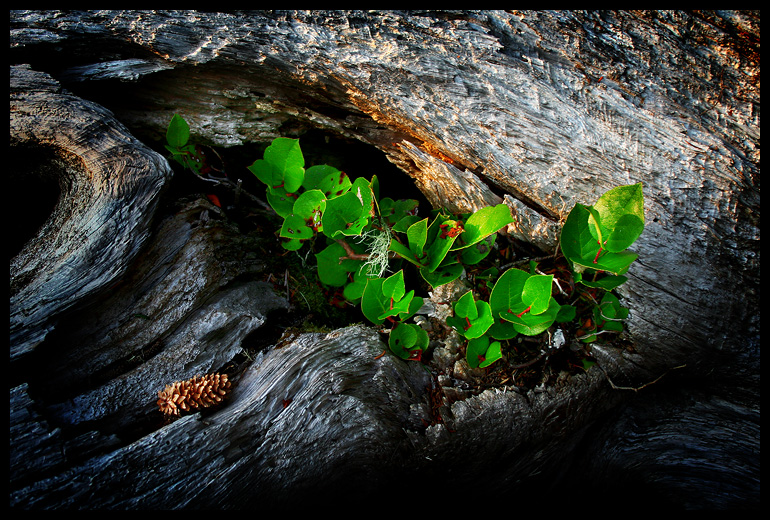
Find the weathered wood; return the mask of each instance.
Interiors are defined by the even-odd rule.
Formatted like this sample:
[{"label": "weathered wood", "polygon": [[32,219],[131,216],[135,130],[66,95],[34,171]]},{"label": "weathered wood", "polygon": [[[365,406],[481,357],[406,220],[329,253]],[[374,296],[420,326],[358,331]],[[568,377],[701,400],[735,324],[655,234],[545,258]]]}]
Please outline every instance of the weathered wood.
[{"label": "weathered wood", "polygon": [[[300,336],[248,363],[231,404],[209,417],[190,417],[162,428],[152,423],[152,394],[165,379],[219,366],[260,326],[267,311],[284,308],[279,298],[267,298],[267,309],[229,312],[221,327],[203,326],[219,308],[232,308],[244,286],[256,291],[259,265],[244,266],[250,284],[227,284],[240,275],[206,276],[212,257],[201,252],[211,245],[232,259],[212,226],[200,231],[200,249],[189,245],[196,233],[166,235],[180,239],[166,283],[185,279],[186,246],[201,253],[201,268],[186,279],[207,281],[189,292],[178,314],[146,327],[110,317],[141,310],[140,302],[160,313],[164,263],[150,257],[121,294],[102,309],[78,312],[78,320],[32,350],[41,374],[18,377],[12,389],[12,505],[27,507],[250,507],[314,488],[322,495],[345,482],[367,499],[409,469],[441,488],[484,486],[491,493],[585,495],[568,487],[588,476],[594,492],[628,474],[628,496],[637,491],[670,507],[758,508],[759,500],[759,105],[758,12],[313,12],[229,13],[101,11],[97,12],[11,12],[12,61],[35,64],[84,97],[103,104],[146,140],[161,138],[171,114],[179,111],[192,123],[195,139],[221,146],[260,142],[312,126],[375,146],[411,176],[432,203],[465,210],[505,200],[520,218],[509,232],[548,251],[555,247],[560,222],[575,202],[590,203],[611,186],[639,181],[645,184],[647,229],[635,248],[640,256],[622,293],[632,311],[627,338],[632,348],[594,347],[599,366],[580,377],[548,383],[545,392],[490,391],[453,402],[445,396],[462,393],[457,381],[447,378],[442,422],[426,426],[429,381],[414,366],[376,357],[385,347],[368,328],[350,328],[331,335]],[[110,376],[104,366],[139,353],[153,353],[151,361],[135,360]],[[76,376],[66,400],[52,398],[70,371]],[[192,226],[195,202],[167,225]],[[223,347],[206,334],[217,330],[233,330]],[[706,469],[729,483],[729,489],[714,489]],[[725,425],[715,440],[704,416]],[[20,462],[31,453],[46,454],[27,467]],[[163,228],[156,228],[154,247],[163,250]],[[230,229],[221,236],[240,244],[238,233]],[[105,324],[115,339],[95,333]],[[185,444],[184,458],[168,447]],[[100,325],[80,328],[93,317]],[[692,390],[708,383],[708,393]],[[677,486],[670,477],[685,474]],[[153,474],[132,469],[150,466]]]},{"label": "weathered wood", "polygon": [[43,341],[63,312],[117,280],[137,254],[147,238],[149,222],[171,170],[166,160],[139,142],[104,108],[59,91],[54,82],[38,73],[20,67],[11,67],[10,135],[12,148],[26,148],[32,164],[37,162],[41,153],[51,155],[35,172],[15,171],[11,175],[51,176],[59,183],[62,194],[56,208],[38,233],[11,261],[10,275],[11,361]]}]

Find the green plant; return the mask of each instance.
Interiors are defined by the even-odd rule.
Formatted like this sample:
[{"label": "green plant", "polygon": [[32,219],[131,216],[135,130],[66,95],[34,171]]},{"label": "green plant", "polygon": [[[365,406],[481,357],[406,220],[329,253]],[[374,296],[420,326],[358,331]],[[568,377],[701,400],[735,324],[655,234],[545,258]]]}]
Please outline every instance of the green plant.
[{"label": "green plant", "polygon": [[174,114],[167,129],[166,136],[167,143],[165,147],[171,154],[172,159],[184,167],[189,169],[199,175],[206,162],[200,148],[189,142],[190,134],[190,129],[188,124],[179,114]]},{"label": "green plant", "polygon": [[560,240],[561,251],[570,264],[575,282],[586,289],[579,292],[581,298],[588,303],[589,310],[584,315],[578,337],[583,342],[596,341],[599,334],[606,332],[622,332],[622,322],[628,315],[629,310],[621,306],[617,297],[610,292],[627,281],[625,274],[638,255],[627,250],[644,231],[644,202],[641,182],[636,184],[616,187],[603,194],[592,207],[576,204],[568,216],[562,230]]},{"label": "green plant", "polygon": [[[494,265],[476,269],[496,247],[497,232],[515,220],[505,204],[487,207],[472,213],[453,215],[441,209],[432,210],[428,216],[420,216],[417,201],[379,198],[379,179],[350,178],[343,172],[326,164],[305,168],[305,161],[298,139],[277,138],[248,169],[265,185],[267,202],[283,220],[277,235],[286,250],[297,251],[308,244],[314,254],[319,281],[359,307],[366,320],[389,329],[389,349],[402,359],[419,360],[429,345],[428,333],[416,324],[406,322],[422,307],[424,299],[406,287],[405,267],[413,267],[425,283],[434,288],[452,281],[474,268],[474,287],[452,304],[454,314],[446,322],[466,340],[466,360],[471,367],[486,368],[503,358],[503,344],[519,336],[538,336],[557,323],[576,322],[577,338],[585,342],[599,341],[602,334],[620,332],[629,312],[612,292],[627,280],[625,274],[638,255],[627,250],[644,231],[644,204],[641,184],[616,187],[602,195],[593,206],[576,204],[566,219],[560,237],[560,250],[568,266],[568,286],[575,288],[569,296],[555,289],[555,274],[541,272],[537,263],[530,260],[528,271],[514,267],[501,271]],[[167,131],[168,147],[174,159],[194,170],[196,148],[189,143],[189,128],[181,117],[174,115]]]},{"label": "green plant", "polygon": [[[382,275],[403,262],[416,268],[424,282],[434,288],[458,278],[469,267],[482,262],[493,249],[497,232],[514,220],[507,205],[501,204],[467,214],[453,215],[439,209],[420,217],[415,200],[378,199],[378,178],[350,180],[345,173],[328,166],[312,166],[306,170],[298,139],[278,138],[266,150],[263,157],[249,168],[266,186],[268,202],[284,220],[279,233],[284,249],[297,250],[308,242],[314,246],[319,279],[326,286],[342,288],[345,299],[360,305],[365,318],[378,325],[388,322],[392,327],[389,343],[392,352],[405,359],[419,359],[428,344],[427,335],[416,325],[405,323],[422,305],[423,299],[405,288],[403,267],[387,278]],[[573,278],[585,289],[578,295],[581,302],[594,302],[588,312],[592,328],[585,329],[584,341],[594,341],[599,333],[623,330],[620,321],[628,315],[610,292],[627,279],[623,275],[638,255],[626,251],[645,227],[640,184],[611,189],[592,206],[576,204],[564,224],[561,237],[561,251],[569,263]],[[499,275],[494,268],[485,270],[479,277],[489,298],[476,300],[471,290],[453,304],[454,315],[446,322],[467,340],[466,359],[471,367],[486,367],[502,358],[501,343],[521,335],[534,336],[545,332],[553,323],[574,321],[579,309],[570,303],[559,303],[554,296],[554,275],[536,273],[537,264],[532,263],[529,272],[513,267]],[[607,292],[599,302],[595,299],[599,291]]]}]

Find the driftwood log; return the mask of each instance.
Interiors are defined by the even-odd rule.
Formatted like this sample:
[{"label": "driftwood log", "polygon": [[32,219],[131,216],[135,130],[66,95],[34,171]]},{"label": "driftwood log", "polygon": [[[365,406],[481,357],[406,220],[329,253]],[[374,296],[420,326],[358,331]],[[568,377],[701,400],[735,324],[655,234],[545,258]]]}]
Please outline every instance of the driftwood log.
[{"label": "driftwood log", "polygon": [[[27,206],[12,234],[10,315],[10,506],[19,509],[91,508],[144,509],[305,507],[333,500],[381,508],[383,502],[481,510],[498,500],[513,511],[593,505],[597,507],[759,510],[759,12],[341,11],[299,12],[11,11],[11,194]],[[576,202],[589,204],[614,185],[644,182],[647,228],[635,247],[640,256],[620,294],[631,311],[622,343],[591,346],[597,365],[581,375],[549,374],[537,388],[502,386],[469,393],[461,373],[380,356],[386,347],[376,329],[356,324],[323,332],[281,333],[313,311],[294,294],[265,205],[238,185],[186,178],[163,158],[163,134],[174,112],[189,120],[195,141],[225,150],[317,130],[350,144],[363,143],[398,167],[431,204],[465,211],[504,201],[518,218],[507,233],[546,252],[555,251],[561,221]],[[171,382],[215,371],[229,372],[235,384],[224,406],[167,422],[156,409],[157,392]],[[215,188],[235,202],[219,207],[203,196]],[[381,184],[405,180],[386,172]]]}]

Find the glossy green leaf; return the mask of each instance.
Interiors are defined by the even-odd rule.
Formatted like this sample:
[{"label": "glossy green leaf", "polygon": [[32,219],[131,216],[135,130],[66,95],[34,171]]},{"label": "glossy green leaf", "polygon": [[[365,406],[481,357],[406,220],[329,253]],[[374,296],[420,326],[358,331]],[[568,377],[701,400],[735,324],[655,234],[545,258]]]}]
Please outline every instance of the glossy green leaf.
[{"label": "glossy green leaf", "polygon": [[344,248],[338,242],[334,242],[315,255],[317,263],[318,276],[321,282],[327,285],[335,287],[341,287],[348,283],[350,274],[358,270],[363,262],[346,258],[347,254]]},{"label": "glossy green leaf", "polygon": [[319,190],[329,199],[343,195],[351,188],[352,184],[347,174],[329,165],[316,165],[306,169],[304,180],[302,186],[305,190]]},{"label": "glossy green leaf", "polygon": [[285,218],[280,231],[280,237],[299,240],[306,240],[312,238],[314,235],[314,231],[308,224],[305,219],[292,213]]},{"label": "glossy green leaf", "polygon": [[287,192],[284,188],[280,187],[276,188],[268,188],[266,192],[266,197],[269,204],[276,212],[280,216],[284,218],[292,214],[293,208],[297,198],[295,194]]},{"label": "glossy green leaf", "polygon": [[499,230],[515,220],[512,216],[510,207],[505,204],[497,204],[499,205],[485,207],[478,210],[468,217],[463,226],[464,230],[455,244],[453,244],[453,249],[460,249],[473,245]]},{"label": "glossy green leaf", "polygon": [[644,226],[644,204],[642,183],[616,187],[604,193],[592,207],[601,215],[601,223],[605,230],[612,230],[630,224],[620,221],[628,216],[634,217],[631,224],[638,233],[623,249],[627,248],[639,235]]},{"label": "glossy green leaf", "polygon": [[166,138],[169,145],[173,148],[179,149],[183,147],[188,143],[190,134],[190,129],[188,124],[182,117],[174,113],[167,129]]},{"label": "glossy green leaf", "polygon": [[447,318],[447,324],[453,327],[462,335],[469,339],[479,337],[486,333],[487,331],[494,322],[490,306],[487,302],[482,300],[478,301],[475,300],[470,290],[454,303],[454,311],[455,315]]},{"label": "glossy green leaf", "polygon": [[430,272],[427,268],[421,268],[419,271],[423,279],[434,289],[442,285],[449,283],[458,278],[462,275],[464,268],[462,264],[457,263],[438,268]]},{"label": "glossy green leaf", "polygon": [[400,323],[391,330],[389,340],[389,346],[392,352],[399,357],[406,360],[420,360],[422,351],[428,348],[429,340],[427,332],[417,325],[405,323]]},{"label": "glossy green leaf", "polygon": [[528,306],[530,314],[539,314],[547,310],[552,296],[552,291],[553,275],[531,275],[525,282],[521,298],[522,304]]},{"label": "glossy green leaf", "polygon": [[418,205],[418,201],[411,199],[402,199],[394,201],[393,199],[386,197],[379,201],[379,206],[380,214],[386,221],[389,225],[394,225],[407,216],[417,217],[416,212]]},{"label": "glossy green leaf", "polygon": [[304,180],[304,158],[300,148],[299,139],[281,138],[277,138],[266,149],[263,156],[264,161],[276,168],[282,178],[282,185],[288,193],[292,193],[296,191],[301,187]]},{"label": "glossy green leaf", "polygon": [[555,321],[561,307],[555,299],[551,299],[548,309],[544,312],[539,314],[534,314],[527,312],[519,315],[509,312],[502,312],[500,316],[505,320],[511,322],[516,330],[521,334],[529,336],[537,335],[548,329]]},{"label": "glossy green leaf", "polygon": [[501,344],[497,341],[490,342],[489,337],[485,335],[470,340],[466,348],[466,360],[471,368],[485,368],[502,358]]},{"label": "glossy green leaf", "polygon": [[423,257],[425,244],[427,240],[428,226],[428,219],[426,218],[416,222],[408,228],[406,233],[408,240],[409,248],[414,257],[419,260]]},{"label": "glossy green leaf", "polygon": [[387,278],[372,278],[368,279],[361,298],[361,309],[365,317],[375,324],[379,324],[388,318],[402,320],[406,319],[419,309],[423,301],[421,297],[414,297],[414,290],[407,292],[404,286],[403,271],[401,270]]},{"label": "glossy green leaf", "polygon": [[360,235],[363,229],[370,221],[373,211],[374,200],[369,181],[359,177],[353,183],[350,190],[341,196],[327,200],[327,205],[323,217],[323,228],[326,235],[332,238]]}]

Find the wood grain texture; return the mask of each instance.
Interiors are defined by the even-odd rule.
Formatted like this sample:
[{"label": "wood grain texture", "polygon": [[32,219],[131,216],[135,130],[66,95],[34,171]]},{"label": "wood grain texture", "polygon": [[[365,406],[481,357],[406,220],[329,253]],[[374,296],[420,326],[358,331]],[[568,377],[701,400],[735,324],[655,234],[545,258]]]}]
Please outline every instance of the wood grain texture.
[{"label": "wood grain texture", "polygon": [[[11,67],[11,96],[10,125],[11,147],[26,147],[31,155],[50,152],[52,165],[42,174],[56,176],[62,193],[55,209],[39,232],[11,261],[11,360],[26,352],[42,341],[55,324],[59,315],[88,296],[105,288],[122,274],[147,239],[149,222],[171,170],[166,160],[136,140],[106,109],[55,89],[50,78],[42,78],[35,89],[28,88],[40,74],[23,68]],[[25,175],[25,171],[15,171],[15,175]]]}]

